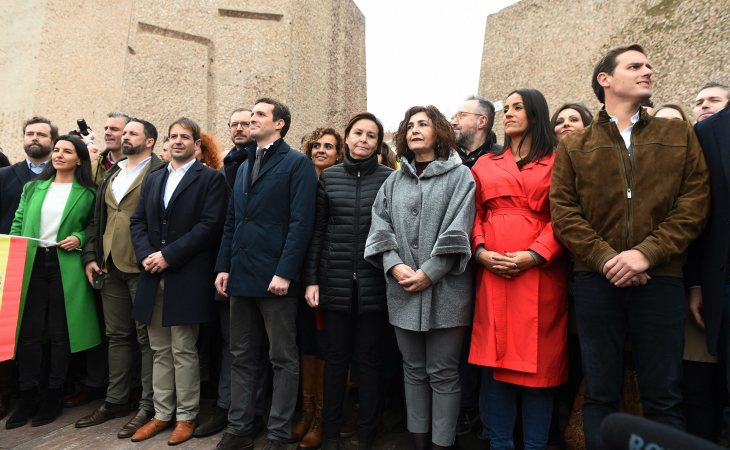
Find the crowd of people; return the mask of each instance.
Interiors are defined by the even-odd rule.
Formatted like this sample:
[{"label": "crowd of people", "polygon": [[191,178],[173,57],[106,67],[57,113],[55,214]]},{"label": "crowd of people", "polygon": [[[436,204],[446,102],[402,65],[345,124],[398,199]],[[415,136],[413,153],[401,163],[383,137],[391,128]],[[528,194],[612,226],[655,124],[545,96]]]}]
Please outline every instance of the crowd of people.
[{"label": "crowd of people", "polygon": [[[232,112],[228,124],[232,146],[227,152],[192,120],[183,116],[169,125],[161,146],[154,124],[119,112],[109,113],[103,131],[105,150],[79,130],[61,136],[48,118],[34,117],[23,124],[25,159],[0,170],[0,233],[29,237],[14,360],[0,363],[0,417],[11,412],[6,429],[52,423],[64,410],[103,396],[100,406],[74,425],[82,429],[132,415],[116,436],[139,443],[171,428],[169,446],[224,431],[217,449],[252,449],[257,435],[266,428],[267,449],[280,449],[296,441],[299,449],[339,450],[348,420],[345,406],[348,384],[357,384],[357,446],[369,450],[381,431],[391,372],[398,372],[407,426],[417,450],[448,448],[478,425],[491,450],[515,449],[517,434],[526,450],[562,443],[563,428],[577,410],[584,424],[571,448],[606,449],[600,423],[620,407],[627,368],[635,372],[643,417],[717,442],[728,425],[726,376],[730,359],[730,201],[730,86],[712,82],[697,93],[694,126],[677,103],[652,108],[653,68],[642,46],[632,45],[611,50],[596,64],[590,85],[603,107],[595,116],[581,103],[565,103],[551,114],[545,96],[534,88],[515,88],[503,101],[504,140],[500,145],[494,132],[495,106],[482,96],[467,97],[450,121],[434,106],[413,106],[405,112],[390,149],[380,120],[368,111],[353,115],[343,130],[322,126],[303,137],[299,151],[285,141],[292,117],[286,105],[267,96]],[[214,409],[200,414],[202,379],[217,387]],[[69,378],[70,360],[82,356],[86,373],[77,387]],[[397,343],[399,355],[393,359],[386,350]]]}]

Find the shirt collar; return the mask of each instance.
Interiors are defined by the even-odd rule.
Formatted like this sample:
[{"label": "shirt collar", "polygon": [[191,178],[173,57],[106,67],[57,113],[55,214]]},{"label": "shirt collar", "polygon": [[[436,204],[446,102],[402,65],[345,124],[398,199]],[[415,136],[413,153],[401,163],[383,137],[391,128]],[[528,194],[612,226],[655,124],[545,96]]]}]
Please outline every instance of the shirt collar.
[{"label": "shirt collar", "polygon": [[[120,168],[121,169],[126,171],[127,165],[129,160],[125,158],[117,163],[117,164]],[[151,155],[145,159],[138,164],[135,168],[136,169],[142,167],[146,164],[151,160]]]},{"label": "shirt collar", "polygon": [[171,162],[167,165],[167,169],[169,173],[178,173],[185,174],[192,165],[197,161],[194,157],[193,159],[184,165],[177,169],[177,170],[173,169]]},{"label": "shirt collar", "polygon": [[[639,110],[630,119],[632,126],[638,122],[640,115],[640,110]],[[617,116],[611,115],[609,114],[610,121],[618,124],[618,120]]]},{"label": "shirt collar", "polygon": [[26,160],[29,169],[36,174],[39,174],[46,166],[50,160],[47,160],[37,165],[36,165],[29,160]]}]

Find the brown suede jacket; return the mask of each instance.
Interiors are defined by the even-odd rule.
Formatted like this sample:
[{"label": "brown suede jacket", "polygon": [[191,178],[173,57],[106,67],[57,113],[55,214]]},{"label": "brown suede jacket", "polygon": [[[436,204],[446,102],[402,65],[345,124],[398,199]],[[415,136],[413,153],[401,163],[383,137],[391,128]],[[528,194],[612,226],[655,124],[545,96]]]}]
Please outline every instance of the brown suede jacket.
[{"label": "brown suede jacket", "polygon": [[623,140],[616,125],[604,109],[590,126],[563,139],[557,148],[550,193],[552,222],[556,235],[574,257],[574,271],[602,271],[606,262],[620,252],[633,248],[642,252],[651,261],[648,273],[653,275],[682,277],[682,268],[687,248],[700,234],[706,222],[709,209],[708,171],[700,145],[690,124],[682,121],[653,118],[642,108],[638,122],[634,126],[631,137],[634,150],[633,167]]}]

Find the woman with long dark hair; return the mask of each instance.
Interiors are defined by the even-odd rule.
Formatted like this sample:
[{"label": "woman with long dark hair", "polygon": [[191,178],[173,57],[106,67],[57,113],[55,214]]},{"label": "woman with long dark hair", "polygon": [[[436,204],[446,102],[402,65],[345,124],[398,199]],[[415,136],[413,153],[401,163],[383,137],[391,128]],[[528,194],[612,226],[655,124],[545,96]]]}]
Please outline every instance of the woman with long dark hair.
[{"label": "woman with long dark hair", "polygon": [[522,400],[524,449],[544,449],[547,445],[553,406],[553,392],[549,388],[563,383],[567,378],[567,306],[566,265],[562,249],[553,233],[549,205],[549,187],[555,154],[556,136],[550,123],[547,102],[539,91],[532,89],[517,89],[508,95],[504,104],[504,118],[505,142],[503,151],[486,155],[478,160],[472,170],[476,184],[476,216],[472,233],[472,246],[479,268],[474,321],[469,362],[493,368],[488,397],[488,429],[492,449],[514,449],[513,435],[518,399]]},{"label": "woman with long dark hair", "polygon": [[372,223],[365,250],[365,258],[385,271],[389,322],[393,325],[403,361],[408,430],[412,433],[417,450],[447,448],[454,444],[461,399],[459,372],[460,351],[466,326],[472,321],[472,278],[467,264],[471,256],[469,237],[474,217],[474,182],[470,172],[457,153],[454,134],[449,122],[438,109],[432,106],[415,106],[406,111],[395,138],[401,169],[393,172],[381,187],[373,206]]},{"label": "woman with long dark hair", "polygon": [[586,106],[581,103],[565,103],[556,110],[550,120],[551,127],[559,141],[573,132],[583,129],[591,124],[593,120],[593,116]]},{"label": "woman with long dark hair", "polygon": [[[85,230],[92,215],[96,188],[91,176],[89,153],[85,144],[76,136],[64,135],[55,139],[50,162],[35,180],[25,185],[10,234],[38,239],[28,241],[24,280],[22,289],[16,355],[19,377],[20,399],[13,414],[5,424],[8,429],[23,426],[32,416],[32,426],[38,426],[53,422],[62,410],[63,391],[70,354],[92,348],[100,343],[100,332],[92,290],[85,276],[80,249],[86,240]],[[38,401],[43,353],[42,345],[46,336],[50,344],[47,387]]]}]

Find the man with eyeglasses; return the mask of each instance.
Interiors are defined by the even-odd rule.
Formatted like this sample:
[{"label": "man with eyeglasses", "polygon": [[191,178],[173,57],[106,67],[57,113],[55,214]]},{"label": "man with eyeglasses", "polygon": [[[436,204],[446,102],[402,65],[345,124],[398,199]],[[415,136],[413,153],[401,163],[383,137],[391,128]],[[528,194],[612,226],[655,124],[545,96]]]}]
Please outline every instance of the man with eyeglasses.
[{"label": "man with eyeglasses", "polygon": [[463,164],[470,168],[476,163],[477,159],[486,153],[501,150],[502,146],[498,145],[496,136],[492,130],[495,114],[495,109],[493,104],[485,98],[477,95],[472,95],[466,99],[452,118],[451,122],[458,146],[457,150],[462,160]]},{"label": "man with eyeglasses", "polygon": [[250,130],[251,110],[246,108],[238,108],[232,112],[228,125],[231,138],[234,145],[229,151],[224,160],[224,171],[229,188],[233,186],[238,168],[246,159],[247,152],[245,147],[256,144],[251,137]]}]

